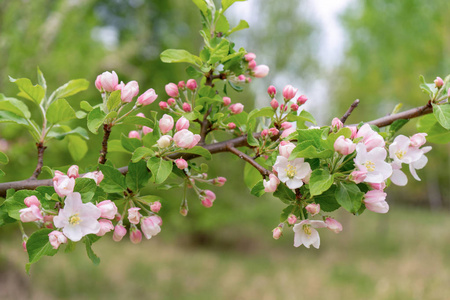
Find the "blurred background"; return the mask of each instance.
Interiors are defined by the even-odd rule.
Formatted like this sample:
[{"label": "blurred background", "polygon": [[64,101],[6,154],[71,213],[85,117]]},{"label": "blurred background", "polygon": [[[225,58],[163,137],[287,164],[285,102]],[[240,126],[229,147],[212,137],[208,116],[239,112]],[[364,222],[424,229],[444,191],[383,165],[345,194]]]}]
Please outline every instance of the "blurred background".
[{"label": "blurred background", "polygon": [[[408,187],[388,187],[388,201],[392,210],[385,216],[368,211],[358,218],[339,210],[335,215],[345,228],[339,235],[321,230],[321,250],[292,247],[294,234],[288,229],[279,241],[272,240],[271,230],[277,226],[283,204],[268,196],[258,198],[251,196],[242,179],[244,163],[227,154],[215,155],[210,165],[209,177],[224,176],[229,180],[223,188],[212,188],[219,198],[211,209],[204,209],[194,195],[190,195],[189,216],[183,217],[178,213],[182,190],[161,191],[149,188],[147,192],[162,196],[163,231],[155,238],[134,246],[127,239],[117,244],[105,237],[93,246],[102,261],[99,267],[92,265],[80,244],[73,254],[58,253],[55,258],[45,258],[32,267],[31,276],[25,276],[26,253],[22,251],[20,231],[14,226],[0,227],[0,299],[113,299],[141,297],[151,299],[322,299],[445,299],[450,293],[450,178],[450,145],[432,144],[428,165],[417,173],[423,180],[417,183],[410,175]],[[271,71],[268,77],[253,81],[246,93],[232,95],[233,101],[244,103],[247,110],[268,105],[267,87],[272,83],[280,90],[289,83],[309,97],[305,108],[317,116],[321,125],[329,124],[334,116],[341,117],[355,98],[362,101],[347,123],[357,123],[387,115],[399,102],[406,109],[425,104],[428,98],[420,91],[418,78],[421,73],[430,82],[437,76],[444,77],[450,73],[450,3],[445,0],[421,1],[356,0],[334,1],[285,0],[281,3],[267,0],[237,2],[226,15],[233,25],[246,18],[251,28],[235,34],[236,44],[257,55],[257,63],[269,65]],[[44,72],[50,92],[71,79],[85,78],[91,82],[89,90],[67,99],[76,108],[83,99],[94,105],[102,100],[93,83],[97,75],[106,70],[115,70],[122,81],[137,80],[142,91],[153,87],[159,95],[159,100],[166,100],[164,84],[188,79],[184,64],[162,64],[158,54],[168,48],[184,48],[196,54],[201,47],[199,12],[190,0],[1,0],[0,5],[0,93],[13,97],[19,91],[7,78],[29,77],[36,83],[36,66]],[[0,125],[0,149],[10,157],[10,164],[1,167],[7,175],[1,178],[2,182],[28,178],[35,168],[36,158],[33,142],[21,127]],[[56,168],[77,163],[82,169],[94,165],[97,159],[101,137],[90,134],[90,150],[82,160],[74,160],[67,152],[67,141],[49,143],[44,160],[45,164]],[[130,157],[122,153],[110,153],[109,158],[118,166],[125,165]],[[402,129],[401,134],[413,134],[417,120],[413,120]],[[144,111],[159,109],[156,102]],[[112,138],[120,137],[119,130],[113,131]]]}]

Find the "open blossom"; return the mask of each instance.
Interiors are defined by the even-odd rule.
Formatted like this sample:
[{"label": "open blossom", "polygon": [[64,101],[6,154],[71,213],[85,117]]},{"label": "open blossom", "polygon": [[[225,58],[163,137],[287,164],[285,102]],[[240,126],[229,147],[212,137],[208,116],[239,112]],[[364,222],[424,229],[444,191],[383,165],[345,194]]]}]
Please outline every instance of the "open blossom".
[{"label": "open blossom", "polygon": [[354,160],[356,165],[359,169],[361,171],[367,172],[366,177],[363,181],[370,183],[380,183],[384,181],[391,176],[392,172],[392,166],[385,161],[387,153],[385,149],[380,147],[377,147],[367,152],[365,145],[361,143],[359,143],[356,148],[357,155]]},{"label": "open blossom", "polygon": [[393,142],[389,147],[389,153],[391,158],[396,162],[404,163],[409,164],[413,162],[418,160],[422,155],[422,151],[417,147],[410,147],[410,139],[404,135],[400,135],[395,138]]},{"label": "open blossom", "polygon": [[297,158],[290,161],[286,158],[282,156],[278,156],[276,162],[272,168],[278,173],[278,177],[280,181],[284,183],[291,189],[295,189],[301,187],[303,183],[302,179],[306,177],[307,175],[311,173],[311,169],[309,163],[304,162],[304,158]]},{"label": "open blossom", "polygon": [[73,192],[73,191],[75,184],[75,179],[65,175],[56,175],[53,179],[53,184],[55,191],[60,197],[64,197]]},{"label": "open blossom", "polygon": [[336,233],[338,233],[342,231],[343,229],[342,224],[336,220],[328,217],[325,219],[325,223],[327,227],[327,228]]},{"label": "open blossom", "polygon": [[356,138],[363,137],[362,142],[366,145],[367,151],[369,151],[376,147],[383,147],[385,146],[385,142],[383,138],[383,137],[373,130],[372,129],[369,124],[364,124],[358,131],[356,135]]},{"label": "open blossom", "polygon": [[385,201],[387,194],[380,190],[372,190],[367,192],[364,196],[364,200],[363,201],[367,209],[374,212],[379,213],[387,213],[389,209],[389,204]]},{"label": "open blossom", "polygon": [[33,222],[41,220],[43,220],[43,216],[42,215],[39,207],[33,204],[34,205],[30,205],[30,207],[24,208],[20,210],[19,209],[21,223],[22,222]]},{"label": "open blossom", "polygon": [[327,226],[324,221],[314,220],[304,220],[297,224],[293,226],[294,235],[294,247],[298,247],[303,244],[306,248],[310,248],[311,245],[317,249],[319,248],[320,244],[320,236],[315,228],[322,228]]},{"label": "open blossom", "polygon": [[353,143],[352,140],[349,139],[344,137],[345,136],[339,136],[336,140],[334,144],[334,147],[335,151],[345,156],[354,152],[356,148],[356,144]]},{"label": "open blossom", "polygon": [[433,148],[430,146],[426,147],[424,147],[420,149],[422,152],[422,153],[421,157],[417,160],[409,164],[409,169],[411,174],[416,180],[420,181],[420,179],[417,174],[416,171],[416,169],[422,169],[427,164],[428,160],[426,156],[424,154],[430,151]]},{"label": "open blossom", "polygon": [[113,202],[110,200],[104,200],[97,204],[96,207],[100,209],[101,213],[101,217],[104,218],[108,219],[113,220],[118,211],[117,207],[114,202]]},{"label": "open blossom", "polygon": [[269,176],[269,180],[268,181],[264,180],[263,183],[264,187],[264,191],[269,193],[271,192],[275,192],[280,182],[280,181],[274,174],[270,174]]},{"label": "open blossom", "polygon": [[96,183],[98,186],[104,178],[104,176],[102,172],[100,171],[95,171],[93,172],[89,172],[83,175],[83,178],[88,178],[93,179]]},{"label": "open blossom", "polygon": [[178,147],[189,149],[195,146],[200,140],[200,135],[196,134],[195,135],[187,129],[182,129],[184,130],[179,131],[174,135],[173,139],[175,143]]},{"label": "open blossom", "polygon": [[60,210],[58,216],[53,217],[54,223],[57,228],[63,228],[63,232],[66,237],[73,241],[79,241],[84,236],[88,234],[97,234],[101,227],[98,221],[101,215],[101,210],[91,203],[87,203],[83,204],[79,193],[75,192],[66,196],[64,203],[64,208]]},{"label": "open blossom", "polygon": [[49,241],[51,245],[54,249],[58,249],[61,244],[66,243],[68,242],[67,238],[64,234],[59,231],[52,231],[52,232],[48,234],[49,238]]},{"label": "open blossom", "polygon": [[163,135],[164,134],[165,134],[171,130],[173,130],[172,129],[174,125],[174,121],[171,115],[164,114],[162,118],[159,121],[159,127]]},{"label": "open blossom", "polygon": [[157,235],[161,230],[160,226],[162,225],[162,221],[160,217],[158,216],[151,216],[149,217],[143,218],[141,221],[141,229],[147,239],[151,239],[153,235],[154,236]]}]

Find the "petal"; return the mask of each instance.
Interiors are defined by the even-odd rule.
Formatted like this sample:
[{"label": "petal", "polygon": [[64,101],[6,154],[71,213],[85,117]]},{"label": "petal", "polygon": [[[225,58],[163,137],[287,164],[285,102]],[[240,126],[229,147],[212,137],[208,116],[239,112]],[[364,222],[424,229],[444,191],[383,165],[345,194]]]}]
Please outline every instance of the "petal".
[{"label": "petal", "polygon": [[400,186],[404,186],[406,185],[408,180],[406,174],[402,171],[398,169],[394,169],[392,174],[390,178],[393,184]]},{"label": "petal", "polygon": [[76,242],[77,241],[81,240],[81,239],[83,235],[81,229],[79,225],[74,226],[72,225],[67,225],[63,228],[63,232],[66,237],[71,240]]},{"label": "petal", "polygon": [[375,147],[369,152],[368,153],[369,160],[374,161],[384,161],[387,155],[386,149],[381,147]]},{"label": "petal", "polygon": [[416,170],[413,165],[414,164],[410,164],[409,167],[410,172],[413,177],[418,181],[422,181],[421,180],[418,176],[416,172]]},{"label": "petal", "polygon": [[66,214],[68,215],[72,215],[80,211],[80,209],[83,203],[82,204],[81,196],[78,192],[74,192],[67,195],[64,201],[64,209]]},{"label": "petal", "polygon": [[376,162],[375,165],[375,170],[382,175],[383,179],[383,181],[390,177],[392,173],[392,167],[389,163],[382,161],[380,162]]},{"label": "petal", "polygon": [[305,162],[307,163],[302,163],[298,168],[296,165],[296,173],[295,177],[299,179],[303,179],[304,178],[311,172],[311,168],[309,164],[309,163]]},{"label": "petal", "polygon": [[324,221],[316,220],[311,220],[310,223],[312,227],[317,228],[322,228],[327,227],[326,223]]},{"label": "petal", "polygon": [[91,218],[85,218],[87,219],[83,219],[79,226],[81,229],[82,234],[83,236],[89,234],[95,234],[99,232],[101,228],[101,226],[99,222],[95,219]]},{"label": "petal", "polygon": [[421,158],[416,161],[412,163],[412,164],[415,170],[416,169],[422,169],[427,164],[428,160],[426,156],[424,155],[423,154]]},{"label": "petal", "polygon": [[[291,189],[295,189],[299,188],[303,185],[303,181],[301,179],[297,179],[293,178],[295,179],[290,179],[285,182],[287,186]],[[281,181],[281,178],[280,179]]]},{"label": "petal", "polygon": [[82,204],[80,208],[80,216],[82,219],[87,218],[92,218],[97,220],[101,215],[101,210],[93,204],[91,203],[85,203],[87,204]]}]

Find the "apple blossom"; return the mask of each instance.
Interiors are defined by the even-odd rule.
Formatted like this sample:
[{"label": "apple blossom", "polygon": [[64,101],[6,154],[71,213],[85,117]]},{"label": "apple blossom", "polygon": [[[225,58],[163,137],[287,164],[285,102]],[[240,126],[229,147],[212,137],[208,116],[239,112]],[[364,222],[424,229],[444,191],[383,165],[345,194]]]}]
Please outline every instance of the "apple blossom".
[{"label": "apple blossom", "polygon": [[171,143],[172,139],[172,137],[168,135],[162,135],[157,141],[157,143],[158,147],[162,149],[165,148],[169,147]]},{"label": "apple blossom", "polygon": [[356,147],[357,154],[354,161],[359,170],[367,172],[366,177],[363,181],[370,183],[380,183],[384,181],[391,176],[392,172],[392,167],[385,160],[387,154],[385,149],[380,147],[374,148],[368,152],[367,151],[365,145],[360,142]]},{"label": "apple blossom", "polygon": [[222,100],[223,98],[223,102],[224,106],[227,106],[231,104],[231,99],[228,97],[223,97]]},{"label": "apple blossom", "polygon": [[353,143],[350,139],[346,138],[343,136],[339,136],[336,140],[334,144],[334,148],[336,152],[340,153],[340,154],[345,156],[350,154],[354,152],[356,148],[356,144]]},{"label": "apple blossom", "polygon": [[272,233],[273,231],[273,237],[276,241],[277,240],[282,236],[282,228],[280,226],[276,227],[275,229],[273,229]]},{"label": "apple blossom", "polygon": [[263,181],[264,189],[265,192],[271,193],[276,191],[280,181],[274,174],[270,174],[269,176],[269,180],[267,181],[265,180]]},{"label": "apple blossom", "polygon": [[279,103],[278,102],[275,98],[271,100],[270,105],[275,111],[279,106]]},{"label": "apple blossom", "polygon": [[351,135],[350,139],[354,139],[356,136],[358,131],[356,126],[349,126],[345,128],[349,128],[351,131]]},{"label": "apple blossom", "polygon": [[364,181],[367,175],[367,171],[353,171],[350,175],[350,180],[358,184]]},{"label": "apple blossom", "polygon": [[258,78],[262,78],[268,75],[269,71],[269,67],[265,65],[257,65],[257,66],[253,68],[253,76]]},{"label": "apple blossom", "polygon": [[385,201],[387,194],[380,190],[372,190],[367,192],[364,196],[364,200],[363,201],[367,209],[374,212],[379,213],[387,213],[389,209],[389,204]]},{"label": "apple blossom", "polygon": [[162,221],[160,217],[158,216],[152,216],[144,218],[141,221],[141,229],[144,235],[147,239],[151,239],[153,235],[154,236],[157,235],[161,230],[160,226],[162,225]]},{"label": "apple blossom", "polygon": [[136,131],[132,130],[134,131],[130,131],[128,135],[129,139],[130,138],[140,139],[140,135],[138,131]]},{"label": "apple blossom", "polygon": [[236,104],[232,104],[229,108],[232,114],[238,114],[242,113],[242,112],[244,108],[244,106],[240,103],[234,103]]},{"label": "apple blossom", "polygon": [[75,179],[65,175],[61,175],[63,176],[55,176],[53,179],[53,184],[55,191],[60,197],[64,197],[73,192],[73,191],[75,184]]},{"label": "apple blossom", "polygon": [[54,217],[54,223],[57,228],[63,228],[63,232],[66,237],[73,241],[79,241],[84,236],[88,234],[94,234],[98,233],[101,227],[98,221],[101,215],[101,210],[91,203],[82,203],[81,196],[78,192],[74,192],[67,195],[64,202],[64,208],[59,210],[58,215]]},{"label": "apple blossom", "polygon": [[189,149],[195,146],[200,140],[200,135],[196,134],[195,135],[187,129],[182,129],[184,130],[179,131],[174,135],[173,139],[175,143],[178,147]]},{"label": "apple blossom", "polygon": [[139,224],[140,219],[141,215],[139,212],[140,208],[134,207],[128,209],[128,219],[130,223],[135,224]]},{"label": "apple blossom", "polygon": [[113,202],[110,200],[104,200],[96,205],[96,207],[100,209],[101,213],[101,218],[105,218],[108,219],[113,220],[118,211],[117,207],[114,202]]},{"label": "apple blossom", "polygon": [[106,233],[111,231],[114,230],[114,226],[110,220],[102,219],[99,220],[100,226],[100,230],[95,234],[98,236],[104,236]]},{"label": "apple blossom", "polygon": [[153,132],[153,129],[149,127],[145,126],[143,126],[142,131],[144,135],[146,135]]},{"label": "apple blossom", "polygon": [[159,104],[160,109],[163,110],[164,110],[168,109],[168,103],[163,101],[160,101]]},{"label": "apple blossom", "polygon": [[248,68],[253,70],[257,65],[256,61],[255,60],[251,60],[253,61],[248,62]]},{"label": "apple blossom", "polygon": [[24,202],[27,207],[31,207],[31,205],[36,205],[34,206],[40,207],[41,205],[40,201],[38,199],[35,195],[31,195],[33,196],[26,197],[24,200]]},{"label": "apple blossom", "polygon": [[158,96],[155,92],[155,90],[151,88],[152,89],[149,89],[138,97],[137,102],[140,105],[146,106],[154,102],[158,97]]},{"label": "apple blossom", "polygon": [[75,179],[79,177],[79,167],[77,165],[73,165],[70,167],[69,168],[67,172],[67,175],[71,178],[75,178]]},{"label": "apple blossom", "polygon": [[103,89],[101,83],[101,75],[98,75],[96,78],[95,83],[95,87],[101,92],[103,92]]},{"label": "apple blossom", "polygon": [[230,129],[235,129],[236,128],[236,124],[232,122],[231,122],[227,124],[227,127]]},{"label": "apple blossom", "polygon": [[114,90],[122,90],[122,89],[125,85],[123,81],[120,82],[120,83],[116,85]]},{"label": "apple blossom", "polygon": [[283,131],[281,135],[281,138],[286,138],[290,136],[291,134],[296,132],[296,129],[293,127],[292,127],[288,129]]},{"label": "apple blossom", "polygon": [[336,233],[338,233],[342,231],[343,229],[342,224],[336,220],[332,218],[328,217],[325,219],[325,223],[327,227],[327,228]]},{"label": "apple blossom", "polygon": [[120,220],[120,223],[115,226],[113,236],[113,240],[117,242],[121,241],[124,236],[125,236],[127,231],[125,227],[122,224]]},{"label": "apple blossom", "polygon": [[160,201],[157,201],[153,202],[150,206],[150,210],[155,213],[158,213],[160,211],[161,207],[161,203]]},{"label": "apple blossom", "polygon": [[165,85],[165,90],[167,94],[171,97],[177,98],[179,96],[179,92],[178,87],[177,85],[173,83],[168,83],[170,84]]},{"label": "apple blossom", "polygon": [[338,131],[345,126],[343,125],[342,121],[340,119],[335,117],[332,121],[331,126],[334,129],[332,130]]},{"label": "apple blossom", "polygon": [[281,124],[281,128],[284,129],[288,129],[292,127],[293,126],[292,123],[288,122],[284,122]]},{"label": "apple blossom", "polygon": [[367,151],[369,151],[376,147],[383,147],[385,146],[385,142],[382,136],[380,135],[371,128],[369,124],[364,124],[358,131],[356,135],[356,138],[363,137],[362,142],[366,145],[367,149]]},{"label": "apple blossom", "polygon": [[184,90],[186,86],[184,81],[179,81],[177,85],[178,88],[182,90]]},{"label": "apple blossom", "polygon": [[176,126],[175,126],[177,131],[183,130],[184,129],[188,129],[190,125],[189,120],[184,117],[182,117],[176,122]]},{"label": "apple blossom", "polygon": [[424,147],[420,149],[422,152],[422,156],[417,160],[409,164],[409,169],[411,174],[416,180],[421,181],[416,172],[416,169],[421,169],[427,164],[428,160],[426,156],[424,154],[430,151],[433,148],[430,146],[426,147]]},{"label": "apple blossom", "polygon": [[218,177],[214,179],[213,180],[213,184],[219,187],[223,186],[226,182],[228,180],[224,177]]},{"label": "apple blossom", "polygon": [[113,70],[112,73],[108,72],[104,72],[100,75],[98,76],[101,76],[99,81],[100,81],[101,86],[105,92],[113,92],[118,84],[118,77],[117,75]]},{"label": "apple blossom", "polygon": [[130,232],[130,240],[133,244],[137,244],[141,242],[142,238],[142,233],[138,228],[137,230],[136,226],[132,226]]},{"label": "apple blossom", "polygon": [[295,97],[295,95],[298,91],[299,90],[295,88],[291,85],[288,85],[284,87],[282,93],[285,100],[290,100]]},{"label": "apple blossom", "polygon": [[291,214],[290,214],[287,219],[289,224],[292,225],[294,225],[297,221],[297,217],[295,215]]},{"label": "apple blossom", "polygon": [[33,222],[41,220],[43,220],[43,216],[42,215],[39,207],[33,204],[34,205],[30,205],[30,207],[24,208],[19,210],[20,216],[20,220],[25,223],[28,222]]},{"label": "apple blossom", "polygon": [[162,118],[159,121],[159,127],[162,134],[165,134],[172,130],[172,129],[174,125],[174,121],[172,116],[165,114],[164,114]]},{"label": "apple blossom", "polygon": [[193,91],[198,88],[196,87],[198,86],[196,80],[194,79],[189,79],[186,83],[186,87],[192,91]]},{"label": "apple blossom", "polygon": [[420,147],[426,143],[426,138],[427,134],[425,133],[416,133],[418,134],[414,134],[410,139],[410,146],[415,147]]},{"label": "apple blossom", "polygon": [[400,135],[395,138],[393,142],[389,147],[389,153],[391,158],[396,162],[404,163],[409,164],[413,162],[418,160],[423,154],[421,150],[417,147],[410,147],[410,139],[404,135]]},{"label": "apple blossom", "polygon": [[297,111],[299,107],[296,103],[292,103],[290,107],[292,111]]},{"label": "apple blossom", "polygon": [[277,91],[276,90],[275,86],[272,85],[268,87],[267,92],[270,97],[273,98],[275,97]]},{"label": "apple blossom", "polygon": [[308,99],[305,95],[302,95],[297,98],[297,103],[299,106],[305,104]]},{"label": "apple blossom", "polygon": [[62,233],[60,231],[56,231],[56,230],[48,234],[49,240],[50,243],[53,248],[54,249],[58,249],[60,245],[68,242],[68,240],[66,236]]},{"label": "apple blossom", "polygon": [[295,189],[301,187],[303,183],[302,179],[308,175],[312,171],[308,162],[304,162],[304,158],[297,158],[290,161],[286,158],[282,156],[278,156],[273,168],[278,174],[278,178],[279,178],[281,182],[285,183],[290,189]]},{"label": "apple blossom", "polygon": [[308,213],[310,213],[311,216],[314,216],[320,212],[320,204],[310,203],[312,204],[308,204],[305,208]]},{"label": "apple blossom", "polygon": [[177,167],[178,168],[182,170],[187,168],[188,166],[188,165],[187,161],[181,158],[175,160],[175,163]]},{"label": "apple blossom", "polygon": [[282,141],[279,146],[278,150],[280,155],[286,158],[290,158],[289,157],[293,150],[296,146],[293,143],[285,141]]},{"label": "apple blossom", "polygon": [[256,58],[256,55],[254,53],[250,52],[244,55],[245,60],[249,62],[252,61]]},{"label": "apple blossom", "polygon": [[444,82],[442,78],[438,77],[436,77],[436,79],[434,81],[436,88],[440,89],[444,84]]},{"label": "apple blossom", "polygon": [[294,235],[294,247],[298,247],[303,244],[306,248],[310,248],[311,245],[317,249],[319,248],[320,244],[320,238],[318,233],[315,228],[322,228],[327,226],[324,221],[312,220],[304,220],[297,224],[293,226]]},{"label": "apple blossom", "polygon": [[88,178],[93,179],[96,183],[98,186],[104,178],[104,176],[102,172],[100,171],[95,171],[93,172],[89,172],[83,175],[82,177],[84,178]]},{"label": "apple blossom", "polygon": [[139,91],[139,86],[137,82],[138,81],[129,81],[121,90],[121,100],[126,103],[127,103],[131,102],[134,97],[138,95]]},{"label": "apple blossom", "polygon": [[183,111],[187,112],[191,112],[192,110],[192,108],[190,104],[185,102],[186,103],[183,103],[182,107]]}]

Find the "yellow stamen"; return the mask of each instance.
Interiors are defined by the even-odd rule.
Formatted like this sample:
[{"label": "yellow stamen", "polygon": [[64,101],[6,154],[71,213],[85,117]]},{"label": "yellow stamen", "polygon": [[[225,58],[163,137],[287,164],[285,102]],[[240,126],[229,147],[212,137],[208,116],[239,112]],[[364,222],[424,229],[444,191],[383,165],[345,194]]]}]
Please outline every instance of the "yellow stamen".
[{"label": "yellow stamen", "polygon": [[77,213],[73,215],[69,218],[69,223],[72,225],[78,225],[80,223],[81,219],[79,216],[79,213]]},{"label": "yellow stamen", "polygon": [[309,225],[303,225],[303,229],[306,234],[310,236],[311,236],[311,226]]},{"label": "yellow stamen", "polygon": [[292,179],[297,174],[296,169],[293,165],[289,164],[288,164],[285,170],[288,178]]},{"label": "yellow stamen", "polygon": [[375,164],[373,162],[369,161],[365,162],[364,164],[368,172],[373,172],[375,169]]},{"label": "yellow stamen", "polygon": [[406,151],[405,151],[399,150],[401,151],[398,151],[394,154],[399,158],[397,159],[402,159],[403,157],[406,153]]}]

